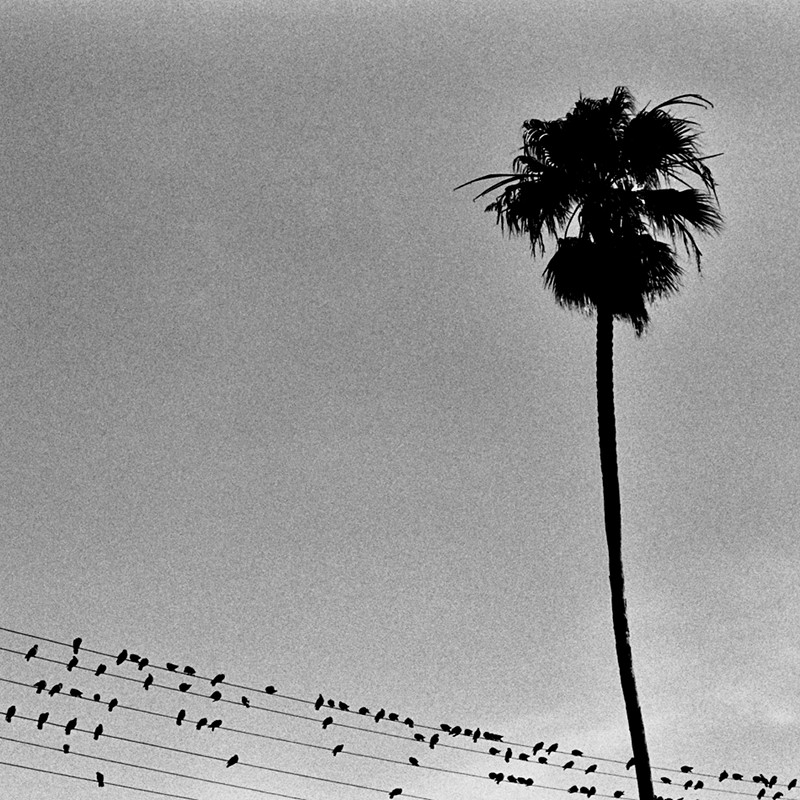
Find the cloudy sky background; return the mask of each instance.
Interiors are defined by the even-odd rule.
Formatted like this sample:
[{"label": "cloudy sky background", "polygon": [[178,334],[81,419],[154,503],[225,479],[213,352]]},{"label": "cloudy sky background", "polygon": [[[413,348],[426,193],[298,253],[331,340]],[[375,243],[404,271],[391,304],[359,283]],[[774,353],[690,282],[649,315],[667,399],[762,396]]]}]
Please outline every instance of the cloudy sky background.
[{"label": "cloudy sky background", "polygon": [[[653,762],[791,778],[800,771],[798,528],[798,291],[800,10],[794,2],[304,2],[6,2],[0,7],[2,224],[0,239],[0,516],[4,572],[1,625],[33,636],[0,635],[0,646],[25,651],[38,635],[116,654],[123,646],[160,662],[191,663],[201,673],[312,700],[318,693],[425,721],[478,725],[522,744],[544,740],[624,762],[630,751],[611,631],[595,420],[593,323],[556,307],[523,240],[507,240],[461,182],[511,166],[524,119],[561,117],[581,94],[600,97],[626,84],[642,105],[692,91],[708,97],[714,110],[692,109],[717,178],[726,231],[703,242],[703,276],[688,263],[683,292],[657,307],[645,338],[617,327],[616,372],[624,547],[634,659]],[[89,711],[0,682],[0,705],[62,720],[91,713],[121,734],[197,749],[433,798],[531,796],[531,790],[266,742],[197,738],[133,712]],[[348,748],[487,773],[503,761],[395,741],[264,713],[259,730],[327,746],[346,740]],[[180,793],[199,798],[249,795],[68,757],[0,740],[0,759]],[[307,798],[370,796],[369,792],[188,761],[180,768]],[[81,784],[0,766],[0,783],[19,799],[74,797]],[[43,677],[89,686],[95,678],[0,651],[1,677],[28,683]],[[180,699],[165,690],[142,691],[107,676],[102,695],[132,691],[130,703],[174,714]],[[64,735],[17,720],[0,733],[60,747]],[[579,781],[540,766],[529,772],[540,785]],[[129,746],[118,757],[155,765],[159,754]],[[313,709],[277,697],[281,708],[315,717]],[[40,653],[67,661],[68,650],[42,643]],[[84,734],[73,749],[108,753]]]}]

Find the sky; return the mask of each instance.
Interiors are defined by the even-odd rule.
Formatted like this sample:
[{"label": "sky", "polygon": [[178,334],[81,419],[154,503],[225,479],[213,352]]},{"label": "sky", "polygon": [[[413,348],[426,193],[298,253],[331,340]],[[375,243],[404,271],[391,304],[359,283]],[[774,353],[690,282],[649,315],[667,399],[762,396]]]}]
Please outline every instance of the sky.
[{"label": "sky", "polygon": [[[18,715],[0,733],[0,784],[18,800],[72,798],[96,779],[201,799],[254,796],[250,792],[61,753],[64,741],[75,751],[314,800],[378,796],[375,788],[423,798],[561,798],[569,784],[591,785],[585,772],[560,768],[573,748],[600,760],[597,791],[636,790],[623,764],[631,754],[612,636],[595,414],[593,321],[557,307],[524,240],[505,237],[464,180],[510,168],[525,119],[562,117],[580,96],[604,97],[627,85],[641,106],[693,91],[713,101],[713,109],[690,108],[719,186],[724,232],[701,240],[702,274],[687,260],[682,292],[655,307],[645,336],[616,325],[615,378],[627,596],[635,670],[655,775],[690,764],[696,773],[742,772],[747,784],[706,782],[755,797],[754,773],[786,781],[800,773],[800,671],[798,338],[800,162],[800,9],[795,2],[438,1],[88,2],[28,0],[0,4],[0,205],[0,526],[4,578],[0,592],[0,715],[13,703]],[[432,749],[426,742],[441,723],[497,732],[507,744],[560,743],[549,764],[508,765],[462,735]],[[201,679],[181,698],[178,677],[161,668],[146,695],[139,684],[150,670],[112,660],[123,649],[236,684],[215,707]],[[175,753],[30,722],[45,710],[58,725],[77,715],[82,729],[104,722],[108,733],[296,772],[294,776]],[[413,718],[425,744],[402,724],[337,711],[331,727],[311,704],[318,696]],[[170,719],[183,706],[190,720],[220,714],[220,731],[179,728]],[[485,778],[512,768],[536,781],[533,788]],[[483,775],[482,779],[400,764],[413,755],[424,765]],[[61,696],[36,695],[31,683],[65,683]],[[90,783],[13,767],[11,762],[89,778]],[[66,667],[74,637],[83,638],[79,669]],[[136,790],[106,787],[108,797],[142,797]],[[259,740],[225,729],[236,726],[276,738]],[[63,696],[72,685],[102,702]],[[304,775],[368,786],[357,790]],[[124,708],[102,708],[113,694]]]}]

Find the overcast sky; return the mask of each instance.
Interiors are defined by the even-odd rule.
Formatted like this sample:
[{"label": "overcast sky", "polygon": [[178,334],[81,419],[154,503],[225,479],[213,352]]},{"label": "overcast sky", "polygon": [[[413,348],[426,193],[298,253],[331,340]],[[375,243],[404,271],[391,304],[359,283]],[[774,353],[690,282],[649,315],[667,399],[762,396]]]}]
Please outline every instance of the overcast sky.
[{"label": "overcast sky", "polygon": [[[546,1],[32,2],[0,6],[0,204],[0,517],[4,574],[0,625],[32,635],[0,634],[0,646],[23,652],[41,636],[115,654],[122,648],[247,685],[313,701],[319,694],[426,722],[477,725],[519,743],[551,742],[622,762],[630,753],[612,636],[595,412],[593,321],[557,308],[524,241],[505,238],[470,190],[451,191],[469,178],[510,168],[524,119],[562,117],[581,94],[601,97],[626,84],[641,105],[696,91],[715,103],[713,110],[692,109],[718,181],[725,231],[702,242],[703,276],[687,261],[682,294],[656,307],[646,336],[617,325],[616,378],[624,550],[633,654],[652,759],[657,766],[792,777],[800,773],[800,674],[798,340],[800,6],[795,3]],[[364,734],[318,723],[187,697],[0,651],[0,678],[80,686],[170,715],[179,709],[326,748],[345,742],[345,753],[190,729],[126,709],[115,712],[0,682],[0,711],[105,724],[108,732],[294,771],[432,798],[561,798],[564,794],[357,758],[347,750],[477,773],[511,769],[500,759],[416,743],[409,728],[362,719],[365,728],[403,733],[407,740]],[[307,798],[378,797],[377,793],[179,756],[75,733],[73,749]],[[0,760],[203,798],[235,798],[254,795],[0,741]],[[75,798],[90,785],[0,765],[0,784],[17,800]],[[0,734],[61,748],[64,732],[15,719]],[[540,784],[566,787],[590,777],[538,765],[514,768]],[[321,719],[311,706],[262,694],[253,703]],[[38,654],[66,662],[71,651],[42,641]],[[147,675],[107,660],[110,673]],[[108,797],[142,796],[109,787]]]}]

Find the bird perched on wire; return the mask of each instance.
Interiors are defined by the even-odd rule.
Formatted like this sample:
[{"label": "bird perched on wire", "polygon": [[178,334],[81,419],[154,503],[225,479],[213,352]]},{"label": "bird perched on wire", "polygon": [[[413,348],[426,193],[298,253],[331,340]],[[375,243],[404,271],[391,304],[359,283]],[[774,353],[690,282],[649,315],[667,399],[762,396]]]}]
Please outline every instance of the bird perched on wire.
[{"label": "bird perched on wire", "polygon": [[574,756],[579,757],[583,756],[583,751],[577,749],[573,749],[570,753]]},{"label": "bird perched on wire", "polygon": [[68,721],[65,726],[65,735],[69,735],[76,726],[78,721],[77,717]]},{"label": "bird perched on wire", "polygon": [[237,754],[235,754],[229,758],[226,764],[226,768],[232,767],[232,766],[238,762],[239,758]]},{"label": "bird perched on wire", "polygon": [[79,661],[77,657],[78,656],[73,656],[70,660],[66,666],[67,671],[71,672],[74,667],[78,665]]},{"label": "bird perched on wire", "polygon": [[95,676],[99,676],[106,672],[106,665],[102,663],[100,663],[97,667],[95,672]]},{"label": "bird perched on wire", "polygon": [[419,763],[417,758],[413,757],[409,757],[409,763],[414,766],[419,766]]},{"label": "bird perched on wire", "polygon": [[143,683],[144,690],[149,690],[149,687],[153,684],[154,680],[153,674],[149,672]]},{"label": "bird perched on wire", "polygon": [[181,683],[178,688],[179,688],[179,691],[184,692],[188,691],[191,687],[191,684],[187,683]]},{"label": "bird perched on wire", "polygon": [[338,744],[332,749],[332,753],[334,757],[338,754],[342,752],[344,748],[344,744]]},{"label": "bird perched on wire", "polygon": [[94,740],[98,740],[101,735],[102,735],[103,731],[103,726],[102,724],[98,724],[95,729],[93,735]]},{"label": "bird perched on wire", "polygon": [[214,721],[210,723],[209,728],[212,732],[214,731],[222,725],[222,720],[220,719],[215,719]]},{"label": "bird perched on wire", "polygon": [[51,688],[48,693],[51,697],[60,692],[63,687],[63,683],[58,683],[51,687]]},{"label": "bird perched on wire", "polygon": [[173,672],[177,670],[178,669],[178,665],[167,661],[166,665],[166,669]]},{"label": "bird perched on wire", "polygon": [[315,711],[319,711],[325,701],[323,696],[320,693],[315,703]]},{"label": "bird perched on wire", "polygon": [[217,702],[221,700],[222,696],[221,692],[219,690],[215,690],[210,696],[212,702]]},{"label": "bird perched on wire", "polygon": [[343,711],[349,711],[349,706],[346,702],[340,701],[338,703],[338,708]]},{"label": "bird perched on wire", "polygon": [[82,691],[76,688],[73,688],[69,690],[69,692],[70,696],[78,698],[82,698]]},{"label": "bird perched on wire", "polygon": [[507,748],[504,757],[505,763],[509,763],[510,759],[512,756],[512,752],[511,748]]},{"label": "bird perched on wire", "polygon": [[332,716],[327,716],[322,722],[322,728],[325,729],[334,721]]},{"label": "bird perched on wire", "polygon": [[680,771],[683,773],[691,773],[694,767],[686,765],[684,765],[680,767]]},{"label": "bird perched on wire", "polygon": [[25,656],[25,660],[28,661],[35,657],[38,651],[38,644],[34,644],[27,652]]},{"label": "bird perched on wire", "polygon": [[431,737],[429,741],[429,745],[430,749],[434,749],[439,740],[439,735],[440,734],[436,733],[431,736]]},{"label": "bird perched on wire", "polygon": [[270,685],[269,685],[264,689],[265,693],[270,694],[275,694],[277,690],[274,686]]},{"label": "bird perched on wire", "polygon": [[148,658],[146,657],[142,657],[139,661],[138,665],[138,669],[139,671],[143,671],[149,664],[150,663]]},{"label": "bird perched on wire", "polygon": [[111,713],[118,704],[118,702],[117,698],[113,698],[109,701],[108,706],[108,711]]},{"label": "bird perched on wire", "polygon": [[391,800],[395,797],[396,797],[402,793],[402,788],[395,788],[389,792],[389,796],[390,800]]},{"label": "bird perched on wire", "polygon": [[224,681],[225,677],[225,674],[221,673],[219,674],[218,674],[212,679],[210,683],[212,687]]},{"label": "bird perched on wire", "polygon": [[44,725],[47,720],[49,716],[49,712],[44,712],[39,715],[37,722],[37,729],[42,730]]},{"label": "bird perched on wire", "polygon": [[16,706],[12,705],[8,707],[5,713],[5,721],[10,723],[12,719],[16,712]]},{"label": "bird perched on wire", "polygon": [[592,773],[593,772],[597,770],[598,765],[597,764],[593,764],[586,768],[585,773],[586,774]]},{"label": "bird perched on wire", "polygon": [[377,724],[385,715],[385,709],[381,708],[374,716],[374,720]]},{"label": "bird perched on wire", "polygon": [[538,751],[544,748],[544,743],[545,742],[541,741],[534,745],[534,746],[532,750],[532,755],[536,755]]},{"label": "bird perched on wire", "polygon": [[118,655],[116,659],[116,665],[120,665],[127,659],[128,655],[128,651],[124,648]]},{"label": "bird perched on wire", "polygon": [[208,721],[207,718],[203,717],[196,723],[196,729],[199,730],[206,725],[207,725]]},{"label": "bird perched on wire", "polygon": [[36,693],[39,694],[46,689],[46,680],[41,680],[33,684],[33,687],[36,688]]},{"label": "bird perched on wire", "polygon": [[79,650],[82,643],[82,637],[76,637],[73,641],[72,646],[74,655],[78,655]]},{"label": "bird perched on wire", "polygon": [[179,727],[181,725],[183,721],[186,716],[186,711],[185,709],[181,709],[178,713],[176,719],[176,723]]},{"label": "bird perched on wire", "polygon": [[97,783],[99,787],[104,787],[104,777],[103,773],[99,772],[96,772],[96,777]]},{"label": "bird perched on wire", "polygon": [[249,699],[245,696],[242,696],[241,701],[242,705],[247,708],[250,708],[250,703]]},{"label": "bird perched on wire", "polygon": [[565,763],[562,767],[563,770],[569,769],[573,767],[575,762],[571,760]]},{"label": "bird perched on wire", "polygon": [[194,668],[190,666],[185,666],[183,670],[184,674],[192,676],[196,674],[196,672]]},{"label": "bird perched on wire", "polygon": [[545,752],[549,755],[556,751],[558,748],[558,744],[557,742],[552,744],[547,748]]}]

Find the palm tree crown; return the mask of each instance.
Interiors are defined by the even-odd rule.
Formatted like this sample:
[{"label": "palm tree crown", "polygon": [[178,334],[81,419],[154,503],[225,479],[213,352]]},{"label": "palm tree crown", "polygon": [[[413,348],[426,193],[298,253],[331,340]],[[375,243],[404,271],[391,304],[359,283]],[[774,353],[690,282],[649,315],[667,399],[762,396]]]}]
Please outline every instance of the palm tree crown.
[{"label": "palm tree crown", "polygon": [[[713,106],[699,94],[682,94],[653,107],[636,111],[630,90],[620,85],[610,98],[596,99],[581,97],[567,116],[554,120],[531,119],[524,123],[522,153],[514,159],[512,173],[486,175],[466,183],[500,178],[474,199],[503,188],[486,210],[496,212],[498,223],[511,233],[529,236],[533,254],[543,255],[545,234],[557,239],[557,247],[544,272],[545,282],[562,306],[591,312],[601,309],[630,322],[640,336],[649,320],[646,304],[677,290],[682,272],[674,246],[680,241],[699,268],[701,254],[692,232],[710,233],[720,231],[722,223],[716,201],[716,185],[705,161],[715,156],[701,156],[695,122],[670,114],[669,107],[678,105]],[[578,236],[566,235],[577,215]],[[703,189],[693,188],[686,178],[698,180]],[[687,188],[673,188],[673,180]]]}]

